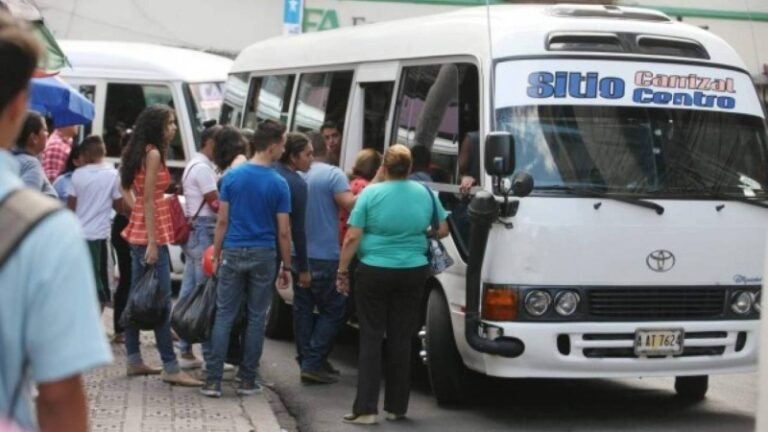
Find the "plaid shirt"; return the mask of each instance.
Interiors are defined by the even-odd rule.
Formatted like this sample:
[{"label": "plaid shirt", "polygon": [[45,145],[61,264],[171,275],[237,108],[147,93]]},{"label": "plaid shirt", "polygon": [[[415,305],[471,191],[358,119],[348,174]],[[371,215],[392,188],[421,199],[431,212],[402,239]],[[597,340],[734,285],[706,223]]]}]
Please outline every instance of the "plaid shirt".
[{"label": "plaid shirt", "polygon": [[72,139],[67,139],[57,130],[50,136],[42,153],[42,165],[46,176],[52,184],[64,168],[72,147]]}]

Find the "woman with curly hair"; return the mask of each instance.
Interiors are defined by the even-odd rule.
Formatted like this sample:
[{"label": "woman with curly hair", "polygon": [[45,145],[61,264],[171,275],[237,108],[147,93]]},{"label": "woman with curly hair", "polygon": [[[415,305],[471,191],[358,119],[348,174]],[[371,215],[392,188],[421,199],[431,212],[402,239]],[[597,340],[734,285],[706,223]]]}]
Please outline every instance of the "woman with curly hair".
[{"label": "woman with curly hair", "polygon": [[[153,105],[144,109],[137,118],[133,133],[123,153],[121,165],[121,185],[123,190],[133,192],[133,207],[128,224],[121,234],[131,246],[132,262],[132,290],[143,275],[146,267],[154,265],[166,312],[162,322],[154,328],[157,345],[163,364],[161,379],[168,383],[189,386],[201,386],[201,382],[181,371],[174,350],[170,322],[171,298],[170,270],[168,246],[174,238],[169,207],[164,198],[164,192],[170,185],[171,177],[165,163],[167,149],[177,130],[174,111],[166,105]],[[141,355],[139,341],[139,329],[128,327],[125,331],[125,343],[127,354],[127,376],[160,374],[161,370],[144,365]]]}]

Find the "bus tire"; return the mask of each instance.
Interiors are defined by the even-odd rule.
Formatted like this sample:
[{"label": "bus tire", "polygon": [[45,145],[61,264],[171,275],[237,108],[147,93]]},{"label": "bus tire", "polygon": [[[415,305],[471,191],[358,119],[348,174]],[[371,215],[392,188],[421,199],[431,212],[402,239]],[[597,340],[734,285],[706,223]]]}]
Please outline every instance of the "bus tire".
[{"label": "bus tire", "polygon": [[462,403],[465,389],[466,370],[457,348],[454,336],[446,297],[440,289],[434,289],[430,292],[427,303],[425,347],[427,352],[428,372],[429,378],[434,395],[439,405]]},{"label": "bus tire", "polygon": [[708,375],[703,375],[701,376],[678,376],[675,380],[675,387],[678,397],[687,401],[696,402],[704,399],[708,389]]},{"label": "bus tire", "polygon": [[278,339],[283,340],[288,339],[293,335],[292,320],[292,312],[290,307],[274,289],[272,299],[268,310],[265,328],[265,335],[272,339]]}]

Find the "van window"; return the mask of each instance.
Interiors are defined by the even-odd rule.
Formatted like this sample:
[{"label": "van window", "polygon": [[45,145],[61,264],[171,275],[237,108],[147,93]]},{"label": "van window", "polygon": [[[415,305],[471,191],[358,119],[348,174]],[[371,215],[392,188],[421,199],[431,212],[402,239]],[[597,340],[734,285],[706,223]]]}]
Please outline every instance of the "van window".
[{"label": "van window", "polygon": [[[132,128],[138,116],[145,107],[154,104],[164,104],[175,107],[172,91],[168,86],[152,84],[148,85],[115,83],[109,83],[107,87],[106,102],[105,106],[103,130],[104,139],[109,157],[121,157],[121,142],[126,130]],[[166,160],[185,160],[185,155],[178,130],[176,135],[172,141],[166,156]]]},{"label": "van window", "polygon": [[363,139],[362,148],[373,148],[381,153],[384,151],[387,122],[394,86],[394,82],[369,82],[360,84],[364,92]]},{"label": "van window", "polygon": [[243,112],[248,90],[248,73],[242,73],[240,74],[231,74],[228,78],[225,87],[224,99],[219,120],[219,123],[223,125],[232,125],[236,127],[240,127],[243,119]]},{"label": "van window", "polygon": [[190,122],[192,129],[196,149],[199,149],[201,145],[200,138],[202,132],[205,127],[204,124],[212,120],[217,121],[219,117],[224,97],[223,92],[224,82],[207,82],[203,83],[184,84],[183,88],[189,109]]},{"label": "van window", "polygon": [[[465,176],[479,185],[480,177],[479,133],[479,77],[476,66],[464,63],[445,63],[404,68],[401,77],[392,143],[405,145],[411,149],[414,160],[413,180],[458,185]],[[466,211],[470,196],[442,191],[439,196],[444,206],[450,213],[449,221],[457,244],[462,255],[466,256],[468,241],[469,225]]]},{"label": "van window", "polygon": [[257,124],[261,121],[268,119],[280,122],[287,125],[288,113],[295,75],[280,75],[274,76],[254,77],[251,81],[250,96],[246,110],[245,120],[243,127],[252,129],[256,129]]},{"label": "van window", "polygon": [[292,130],[296,130],[301,132],[318,131],[324,122],[331,121],[337,124],[343,131],[343,127],[351,88],[353,71],[328,72],[302,74],[300,80]]},{"label": "van window", "polygon": [[[91,102],[95,103],[96,86],[92,84],[82,84],[78,86],[78,92]],[[86,136],[91,135],[93,127],[92,122],[85,125],[80,130],[80,135],[78,138],[78,142],[82,140]]]}]

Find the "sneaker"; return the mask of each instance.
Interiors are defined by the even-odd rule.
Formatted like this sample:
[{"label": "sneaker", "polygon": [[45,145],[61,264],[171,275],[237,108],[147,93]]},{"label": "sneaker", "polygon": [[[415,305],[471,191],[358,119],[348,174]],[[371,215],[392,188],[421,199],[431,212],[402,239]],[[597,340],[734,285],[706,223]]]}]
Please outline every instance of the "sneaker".
[{"label": "sneaker", "polygon": [[220,398],[222,395],[221,386],[220,382],[210,381],[206,381],[200,389],[199,392],[203,395],[209,397],[216,398]]},{"label": "sneaker", "polygon": [[186,357],[182,354],[178,359],[178,361],[180,368],[185,370],[192,369],[200,368],[203,364],[203,362],[192,355],[190,357]]},{"label": "sneaker", "polygon": [[322,366],[322,369],[329,374],[337,376],[341,374],[339,370],[334,367],[328,360],[325,360]]},{"label": "sneaker", "polygon": [[183,371],[179,371],[179,372],[171,374],[164,372],[161,375],[161,379],[162,381],[173,385],[177,385],[187,387],[193,387],[202,386],[203,382],[194,378]]},{"label": "sneaker", "polygon": [[352,424],[365,425],[372,425],[377,424],[377,418],[375,414],[357,414],[352,413],[346,414],[343,418],[343,422]]},{"label": "sneaker", "polygon": [[322,370],[313,371],[303,370],[301,373],[301,380],[304,382],[309,382],[323,384],[330,384],[338,382],[337,378]]},{"label": "sneaker", "polygon": [[262,392],[262,387],[258,383],[251,381],[240,381],[236,387],[236,394],[243,396],[247,396],[260,393]]},{"label": "sneaker", "polygon": [[386,412],[386,420],[391,421],[396,421],[401,420],[406,418],[406,414],[398,414],[390,412]]},{"label": "sneaker", "polygon": [[162,372],[162,368],[154,368],[147,365],[143,363],[132,365],[128,365],[126,370],[127,376],[136,376],[157,375]]}]

